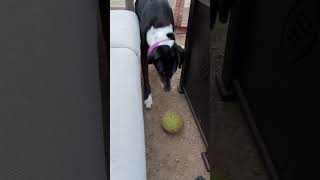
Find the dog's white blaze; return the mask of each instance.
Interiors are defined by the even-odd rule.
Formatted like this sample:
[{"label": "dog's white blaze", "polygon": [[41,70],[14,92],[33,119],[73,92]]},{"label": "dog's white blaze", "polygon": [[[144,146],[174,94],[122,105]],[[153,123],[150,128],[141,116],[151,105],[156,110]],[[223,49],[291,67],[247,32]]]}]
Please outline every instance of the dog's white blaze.
[{"label": "dog's white blaze", "polygon": [[152,96],[150,93],[148,97],[144,102],[144,103],[147,109],[150,109],[152,105]]},{"label": "dog's white blaze", "polygon": [[162,88],[164,88],[164,84],[160,81],[160,84]]},{"label": "dog's white blaze", "polygon": [[[167,36],[168,33],[173,33],[173,28],[171,24],[168,26],[158,28],[154,28],[153,25],[147,32],[147,42],[149,46],[150,46],[157,41],[165,38],[169,38]],[[171,47],[173,46],[174,42],[174,40],[169,40],[171,41],[166,41],[159,44],[160,45],[167,45]]]}]

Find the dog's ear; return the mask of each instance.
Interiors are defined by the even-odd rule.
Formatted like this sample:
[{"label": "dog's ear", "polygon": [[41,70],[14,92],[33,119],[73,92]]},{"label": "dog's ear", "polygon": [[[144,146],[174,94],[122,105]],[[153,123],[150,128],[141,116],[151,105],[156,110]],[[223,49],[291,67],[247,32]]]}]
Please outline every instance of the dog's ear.
[{"label": "dog's ear", "polygon": [[161,47],[156,47],[158,48],[153,49],[150,56],[148,56],[148,61],[151,62],[152,62],[158,59],[162,53],[162,51]]},{"label": "dog's ear", "polygon": [[178,57],[178,67],[181,68],[183,63],[184,63],[185,59],[185,50],[180,46],[175,43],[175,46]]},{"label": "dog's ear", "polygon": [[157,61],[158,57],[159,59],[162,51],[160,47],[155,49],[154,50],[152,54],[155,61],[156,59]]},{"label": "dog's ear", "polygon": [[174,33],[168,33],[167,36],[169,39],[174,40],[175,40],[175,36]]}]

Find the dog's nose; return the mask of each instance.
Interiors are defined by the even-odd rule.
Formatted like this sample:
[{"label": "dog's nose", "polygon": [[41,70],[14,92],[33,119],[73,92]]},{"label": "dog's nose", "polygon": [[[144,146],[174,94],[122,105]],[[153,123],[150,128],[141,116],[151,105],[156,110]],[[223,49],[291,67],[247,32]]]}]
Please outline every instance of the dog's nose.
[{"label": "dog's nose", "polygon": [[164,89],[165,92],[169,92],[171,89],[171,87],[169,86],[165,86]]}]

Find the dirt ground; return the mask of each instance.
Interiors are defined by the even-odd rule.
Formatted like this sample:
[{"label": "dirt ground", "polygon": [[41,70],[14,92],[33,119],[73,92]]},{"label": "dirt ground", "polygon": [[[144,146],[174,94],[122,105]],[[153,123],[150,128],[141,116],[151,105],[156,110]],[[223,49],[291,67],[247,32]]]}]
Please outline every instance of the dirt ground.
[{"label": "dirt ground", "polygon": [[[147,174],[148,180],[192,180],[198,176],[202,176],[209,180],[209,174],[205,167],[200,153],[205,151],[205,146],[202,140],[194,119],[184,95],[178,93],[177,88],[180,77],[180,70],[177,71],[174,76],[172,82],[172,90],[168,93],[164,92],[161,87],[155,68],[150,65],[149,68],[149,75],[153,98],[153,105],[150,111],[144,109],[145,129],[146,146],[147,168]],[[175,111],[182,115],[184,122],[184,128],[178,134],[172,135],[166,133],[161,126],[161,119],[166,111]],[[185,34],[177,35],[177,41],[179,45],[184,45]]]}]

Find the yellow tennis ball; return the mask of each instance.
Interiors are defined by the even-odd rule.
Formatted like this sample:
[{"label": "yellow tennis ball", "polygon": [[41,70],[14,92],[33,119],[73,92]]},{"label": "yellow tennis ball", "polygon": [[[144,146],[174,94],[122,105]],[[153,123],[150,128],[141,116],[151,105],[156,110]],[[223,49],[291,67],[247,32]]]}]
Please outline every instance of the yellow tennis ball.
[{"label": "yellow tennis ball", "polygon": [[162,120],[162,127],[169,133],[176,133],[181,130],[184,125],[184,123],[183,119],[178,113],[174,112],[166,112]]}]

